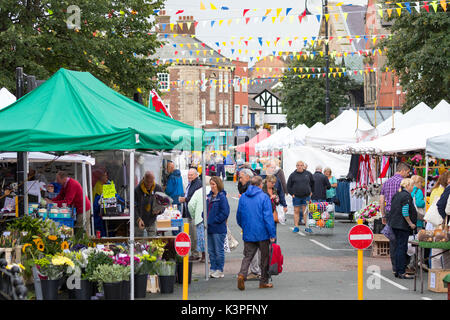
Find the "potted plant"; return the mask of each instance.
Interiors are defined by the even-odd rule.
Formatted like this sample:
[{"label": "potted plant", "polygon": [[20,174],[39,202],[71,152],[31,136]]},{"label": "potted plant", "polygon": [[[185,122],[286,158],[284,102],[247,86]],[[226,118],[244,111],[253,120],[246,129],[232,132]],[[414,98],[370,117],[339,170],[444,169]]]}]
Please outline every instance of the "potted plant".
[{"label": "potted plant", "polygon": [[60,284],[60,282],[64,275],[68,272],[67,268],[69,267],[74,268],[75,266],[72,260],[68,258],[61,255],[47,255],[43,258],[35,260],[35,264],[38,270],[39,278],[40,276],[42,292],[44,300],[58,300],[58,291]]},{"label": "potted plant", "polygon": [[136,265],[134,280],[135,278],[135,298],[145,298],[146,294],[147,283],[148,275],[153,275],[156,273],[155,268],[155,263],[157,260],[157,256],[153,255],[146,253],[148,254],[143,254],[138,256],[140,262]]},{"label": "potted plant", "polygon": [[158,276],[160,285],[160,289],[161,293],[165,294],[166,293],[173,293],[174,289],[175,277],[175,272],[176,262],[171,260],[167,261],[165,260],[161,260],[156,263],[156,269]]},{"label": "potted plant", "polygon": [[[179,284],[183,284],[184,265],[183,264],[184,257],[178,256],[177,254],[176,263],[176,282]],[[188,282],[190,285],[191,281],[192,275],[192,269],[193,263],[194,262],[190,261],[188,263]]]},{"label": "potted plant", "polygon": [[72,271],[71,275],[68,280],[69,280],[75,288],[69,289],[69,297],[73,299],[80,300],[89,300],[94,295],[92,282],[90,281],[86,272],[86,268],[88,264],[88,255],[81,251],[76,252],[70,252],[67,256],[75,263],[75,267]]},{"label": "potted plant", "polygon": [[[94,292],[99,286],[99,284],[95,285],[96,279],[94,276],[94,272],[99,265],[112,265],[114,261],[111,256],[110,256],[104,252],[94,248],[89,248],[85,250],[84,249],[83,254],[87,256],[87,264],[85,270],[85,278],[90,281]],[[95,291],[94,293],[91,295],[95,295]]]},{"label": "potted plant", "polygon": [[124,278],[124,266],[117,264],[108,265],[108,264],[97,265],[97,267],[92,274],[91,279],[98,282],[99,286],[103,288],[104,295],[106,300],[119,300],[123,297],[121,293],[123,286],[122,282]]}]

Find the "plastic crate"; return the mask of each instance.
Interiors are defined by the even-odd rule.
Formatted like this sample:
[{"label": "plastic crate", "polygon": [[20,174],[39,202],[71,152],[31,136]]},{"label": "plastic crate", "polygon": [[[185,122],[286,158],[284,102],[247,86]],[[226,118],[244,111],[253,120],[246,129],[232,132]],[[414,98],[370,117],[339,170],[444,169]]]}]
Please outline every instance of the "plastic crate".
[{"label": "plastic crate", "polygon": [[374,234],[374,236],[372,246],[372,256],[375,257],[389,257],[390,255],[390,250],[389,239],[387,238],[382,234]]},{"label": "plastic crate", "polygon": [[65,219],[67,218],[49,218],[52,220],[56,223],[60,225],[63,225],[72,228],[74,227],[75,221],[73,218]]},{"label": "plastic crate", "polygon": [[173,227],[177,227],[179,228],[178,232],[181,232],[183,230],[184,222],[183,224],[183,219],[172,219],[171,222],[171,226]]}]

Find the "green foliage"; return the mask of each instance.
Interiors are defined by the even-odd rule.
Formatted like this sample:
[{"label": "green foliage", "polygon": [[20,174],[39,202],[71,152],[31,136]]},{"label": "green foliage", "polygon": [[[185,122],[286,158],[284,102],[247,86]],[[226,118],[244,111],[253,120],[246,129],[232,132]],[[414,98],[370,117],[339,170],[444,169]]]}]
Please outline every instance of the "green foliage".
[{"label": "green foliage", "polygon": [[176,262],[172,260],[158,260],[156,264],[156,273],[160,276],[171,276],[175,275]]},{"label": "green foliage", "polygon": [[[155,48],[161,46],[154,33],[150,33],[154,25],[154,10],[162,7],[165,0],[116,0],[52,0],[44,1],[32,0],[28,1],[2,0],[0,4],[0,84],[15,93],[15,67],[23,67],[25,73],[34,75],[39,79],[47,79],[60,68],[89,72],[109,86],[130,97],[138,88],[142,89],[145,98],[148,94],[148,90],[157,87],[153,79],[162,67],[153,65],[154,60],[146,58],[155,53]],[[80,28],[69,29],[67,23],[76,23],[75,12],[67,9],[73,5],[80,7]]]},{"label": "green foliage", "polygon": [[[317,55],[312,59],[307,59],[293,60],[289,66],[290,70],[284,72],[284,76],[281,81],[283,86],[278,90],[284,110],[287,116],[287,123],[288,127],[294,127],[303,123],[310,127],[317,122],[326,123],[325,99],[326,93],[326,81],[323,76],[319,79],[311,77],[299,78],[306,73],[295,72],[294,68],[307,68],[323,66],[322,73],[325,68],[325,59]],[[341,78],[337,76],[329,78],[330,114],[330,121],[338,115],[339,108],[347,105],[349,101],[348,95],[349,91],[362,87],[362,85],[357,83],[349,77],[342,74]],[[330,68],[343,67],[336,65],[334,60],[330,58]],[[314,73],[318,73],[317,69]],[[310,73],[313,72],[310,68]]]},{"label": "green foliage", "polygon": [[102,284],[105,283],[112,283],[121,281],[126,280],[130,280],[130,266],[122,266],[117,264],[111,265],[104,264],[102,265],[98,265],[94,271],[92,276],[90,280],[95,281]]},{"label": "green foliage", "polygon": [[85,277],[90,280],[92,281],[96,281],[96,279],[94,273],[98,266],[103,265],[109,265],[109,266],[113,265],[113,259],[109,256],[102,252],[94,252],[88,256],[88,263],[85,270]]},{"label": "green foliage", "polygon": [[402,111],[406,111],[423,101],[432,108],[443,99],[450,100],[450,37],[449,33],[450,27],[450,15],[439,6],[436,14],[429,3],[429,14],[421,6],[421,13],[417,13],[413,8],[410,14],[406,12],[399,17],[393,13],[390,19],[394,21],[392,26],[388,28],[393,37],[382,40],[378,47],[387,49],[387,57],[386,66],[394,70],[399,77],[401,86],[406,93],[406,101]]}]

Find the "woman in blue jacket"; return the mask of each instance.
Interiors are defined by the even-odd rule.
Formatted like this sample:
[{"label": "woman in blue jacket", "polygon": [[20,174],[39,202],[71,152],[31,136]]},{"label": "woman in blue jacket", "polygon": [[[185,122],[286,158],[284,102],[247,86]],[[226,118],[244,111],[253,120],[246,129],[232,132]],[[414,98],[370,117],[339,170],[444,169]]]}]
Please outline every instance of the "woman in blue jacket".
[{"label": "woman in blue jacket", "polygon": [[211,191],[207,197],[207,221],[208,225],[207,229],[208,233],[208,253],[210,257],[210,276],[214,278],[224,278],[223,268],[224,269],[225,258],[224,243],[227,232],[227,227],[226,223],[230,212],[230,208],[226,196],[226,194],[222,180],[218,176],[213,176],[210,181]]}]

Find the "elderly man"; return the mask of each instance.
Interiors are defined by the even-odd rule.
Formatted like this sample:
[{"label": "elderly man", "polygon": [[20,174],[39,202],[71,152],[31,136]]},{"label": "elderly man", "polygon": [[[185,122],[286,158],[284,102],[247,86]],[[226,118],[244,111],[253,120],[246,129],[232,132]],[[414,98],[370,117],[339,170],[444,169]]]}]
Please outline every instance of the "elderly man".
[{"label": "elderly man", "polygon": [[[90,213],[91,205],[90,201],[87,196],[84,196],[85,200],[85,211],[83,211],[83,191],[82,187],[78,181],[68,176],[67,172],[63,171],[59,171],[56,176],[56,181],[62,186],[61,190],[57,196],[51,200],[46,198],[47,203],[54,203],[60,206],[64,203],[76,209],[76,221],[75,228],[79,229],[83,228],[90,236]],[[85,223],[83,227],[83,216],[85,216]]]},{"label": "elderly man", "polygon": [[143,178],[135,189],[135,202],[136,222],[137,226],[136,231],[136,236],[140,237],[144,236],[144,229],[147,233],[149,237],[156,236],[157,232],[156,223],[156,219],[159,212],[154,212],[152,206],[156,191],[157,192],[163,192],[162,188],[158,183],[156,185],[154,173],[150,171],[146,171]]},{"label": "elderly man", "polygon": [[202,182],[196,169],[191,168],[188,172],[188,185],[187,185],[184,197],[179,197],[179,202],[181,203],[183,218],[187,218],[190,225],[189,229],[192,245],[191,255],[190,260],[192,261],[201,259],[200,254],[197,249],[197,240],[195,220],[192,217],[189,211],[188,205],[191,199],[194,194],[198,189],[202,188]]},{"label": "elderly man", "polygon": [[[288,192],[292,195],[293,199],[294,211],[294,227],[293,232],[295,233],[299,231],[299,225],[300,211],[302,211],[305,224],[307,224],[308,219],[306,210],[306,206],[309,201],[312,194],[312,190],[314,189],[314,182],[306,170],[305,165],[303,161],[298,161],[296,165],[296,170],[289,176],[287,184]],[[306,226],[305,232],[312,232],[312,230]]]},{"label": "elderly man", "polygon": [[253,172],[249,169],[246,168],[239,171],[239,176],[238,189],[241,196],[247,189],[250,184],[250,179],[254,176]]},{"label": "elderly man", "polygon": [[313,201],[320,202],[325,202],[326,200],[326,191],[331,188],[331,185],[328,179],[322,172],[322,166],[318,165],[314,174],[313,175],[314,187],[312,197],[311,197]]}]

